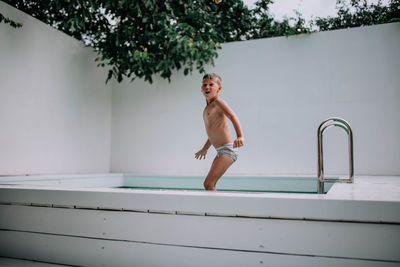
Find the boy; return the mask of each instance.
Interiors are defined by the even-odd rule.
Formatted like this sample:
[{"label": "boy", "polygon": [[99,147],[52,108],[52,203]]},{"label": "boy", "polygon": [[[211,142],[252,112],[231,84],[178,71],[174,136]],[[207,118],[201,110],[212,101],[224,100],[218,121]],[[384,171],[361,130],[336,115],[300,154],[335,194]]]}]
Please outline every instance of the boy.
[{"label": "boy", "polygon": [[[200,160],[205,158],[208,148],[212,145],[217,149],[217,155],[213,162],[209,172],[204,182],[205,190],[216,191],[216,184],[219,179],[237,158],[237,152],[235,148],[243,146],[244,140],[240,123],[237,117],[227,104],[226,102],[219,98],[219,93],[222,88],[222,81],[221,77],[214,73],[209,74],[205,74],[202,81],[201,90],[206,99],[207,104],[203,113],[203,117],[208,138],[208,139],[202,149],[195,153],[195,158]],[[228,119],[231,121],[236,132],[237,138],[232,143],[232,139],[228,123]]]}]

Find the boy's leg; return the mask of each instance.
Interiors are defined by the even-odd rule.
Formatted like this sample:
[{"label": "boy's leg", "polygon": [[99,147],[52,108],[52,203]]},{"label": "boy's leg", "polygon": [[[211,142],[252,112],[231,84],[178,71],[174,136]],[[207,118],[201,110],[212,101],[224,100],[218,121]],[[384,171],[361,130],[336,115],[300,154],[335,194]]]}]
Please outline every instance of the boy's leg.
[{"label": "boy's leg", "polygon": [[216,191],[216,184],[219,179],[232,164],[234,161],[232,158],[224,154],[219,155],[215,157],[215,158],[212,164],[209,172],[204,182],[204,186],[206,190],[215,191]]}]

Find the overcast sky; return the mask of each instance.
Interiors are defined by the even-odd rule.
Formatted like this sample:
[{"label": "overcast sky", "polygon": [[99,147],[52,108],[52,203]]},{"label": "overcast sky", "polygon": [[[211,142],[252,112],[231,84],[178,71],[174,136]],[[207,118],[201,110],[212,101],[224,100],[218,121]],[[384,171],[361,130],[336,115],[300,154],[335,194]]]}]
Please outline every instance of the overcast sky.
[{"label": "overcast sky", "polygon": [[[301,12],[304,18],[308,21],[313,18],[320,17],[335,16],[337,12],[335,8],[336,4],[336,0],[274,0],[274,3],[270,7],[270,13],[273,14],[276,19],[280,20],[283,16],[287,15],[289,17],[295,17],[295,14],[293,10],[297,10]],[[250,7],[252,7],[256,0],[244,0],[242,1]],[[368,3],[377,3],[377,0],[367,0]],[[390,0],[383,0],[383,3],[386,4]]]}]

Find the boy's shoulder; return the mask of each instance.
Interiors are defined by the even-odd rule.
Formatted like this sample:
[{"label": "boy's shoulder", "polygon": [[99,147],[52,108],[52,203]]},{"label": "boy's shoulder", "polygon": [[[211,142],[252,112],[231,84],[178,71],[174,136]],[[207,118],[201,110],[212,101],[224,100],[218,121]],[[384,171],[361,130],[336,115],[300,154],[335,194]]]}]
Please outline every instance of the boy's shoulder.
[{"label": "boy's shoulder", "polygon": [[226,101],[225,101],[221,98],[218,97],[214,102],[217,104],[227,104]]},{"label": "boy's shoulder", "polygon": [[214,104],[221,107],[222,106],[228,106],[227,102],[224,100],[220,98],[217,98],[214,102],[216,103]]},{"label": "boy's shoulder", "polygon": [[216,99],[213,103],[213,108],[215,108],[222,111],[223,112],[228,111],[226,110],[230,110],[230,107],[229,106],[223,99],[220,98]]}]

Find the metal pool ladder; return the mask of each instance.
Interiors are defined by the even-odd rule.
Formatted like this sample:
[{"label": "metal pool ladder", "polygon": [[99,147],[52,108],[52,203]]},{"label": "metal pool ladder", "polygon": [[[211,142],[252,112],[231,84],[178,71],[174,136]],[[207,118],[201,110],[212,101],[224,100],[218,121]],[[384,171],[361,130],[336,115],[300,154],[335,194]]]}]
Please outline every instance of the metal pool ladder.
[{"label": "metal pool ladder", "polygon": [[[318,169],[317,190],[318,194],[324,194],[324,183],[327,182],[354,183],[354,172],[353,149],[353,136],[351,128],[348,122],[340,118],[332,117],[322,122],[318,128],[317,134],[318,158]],[[349,175],[348,179],[332,178],[324,178],[323,153],[323,134],[325,130],[332,126],[336,126],[341,128],[345,130],[348,135],[348,140],[349,162]]]}]

